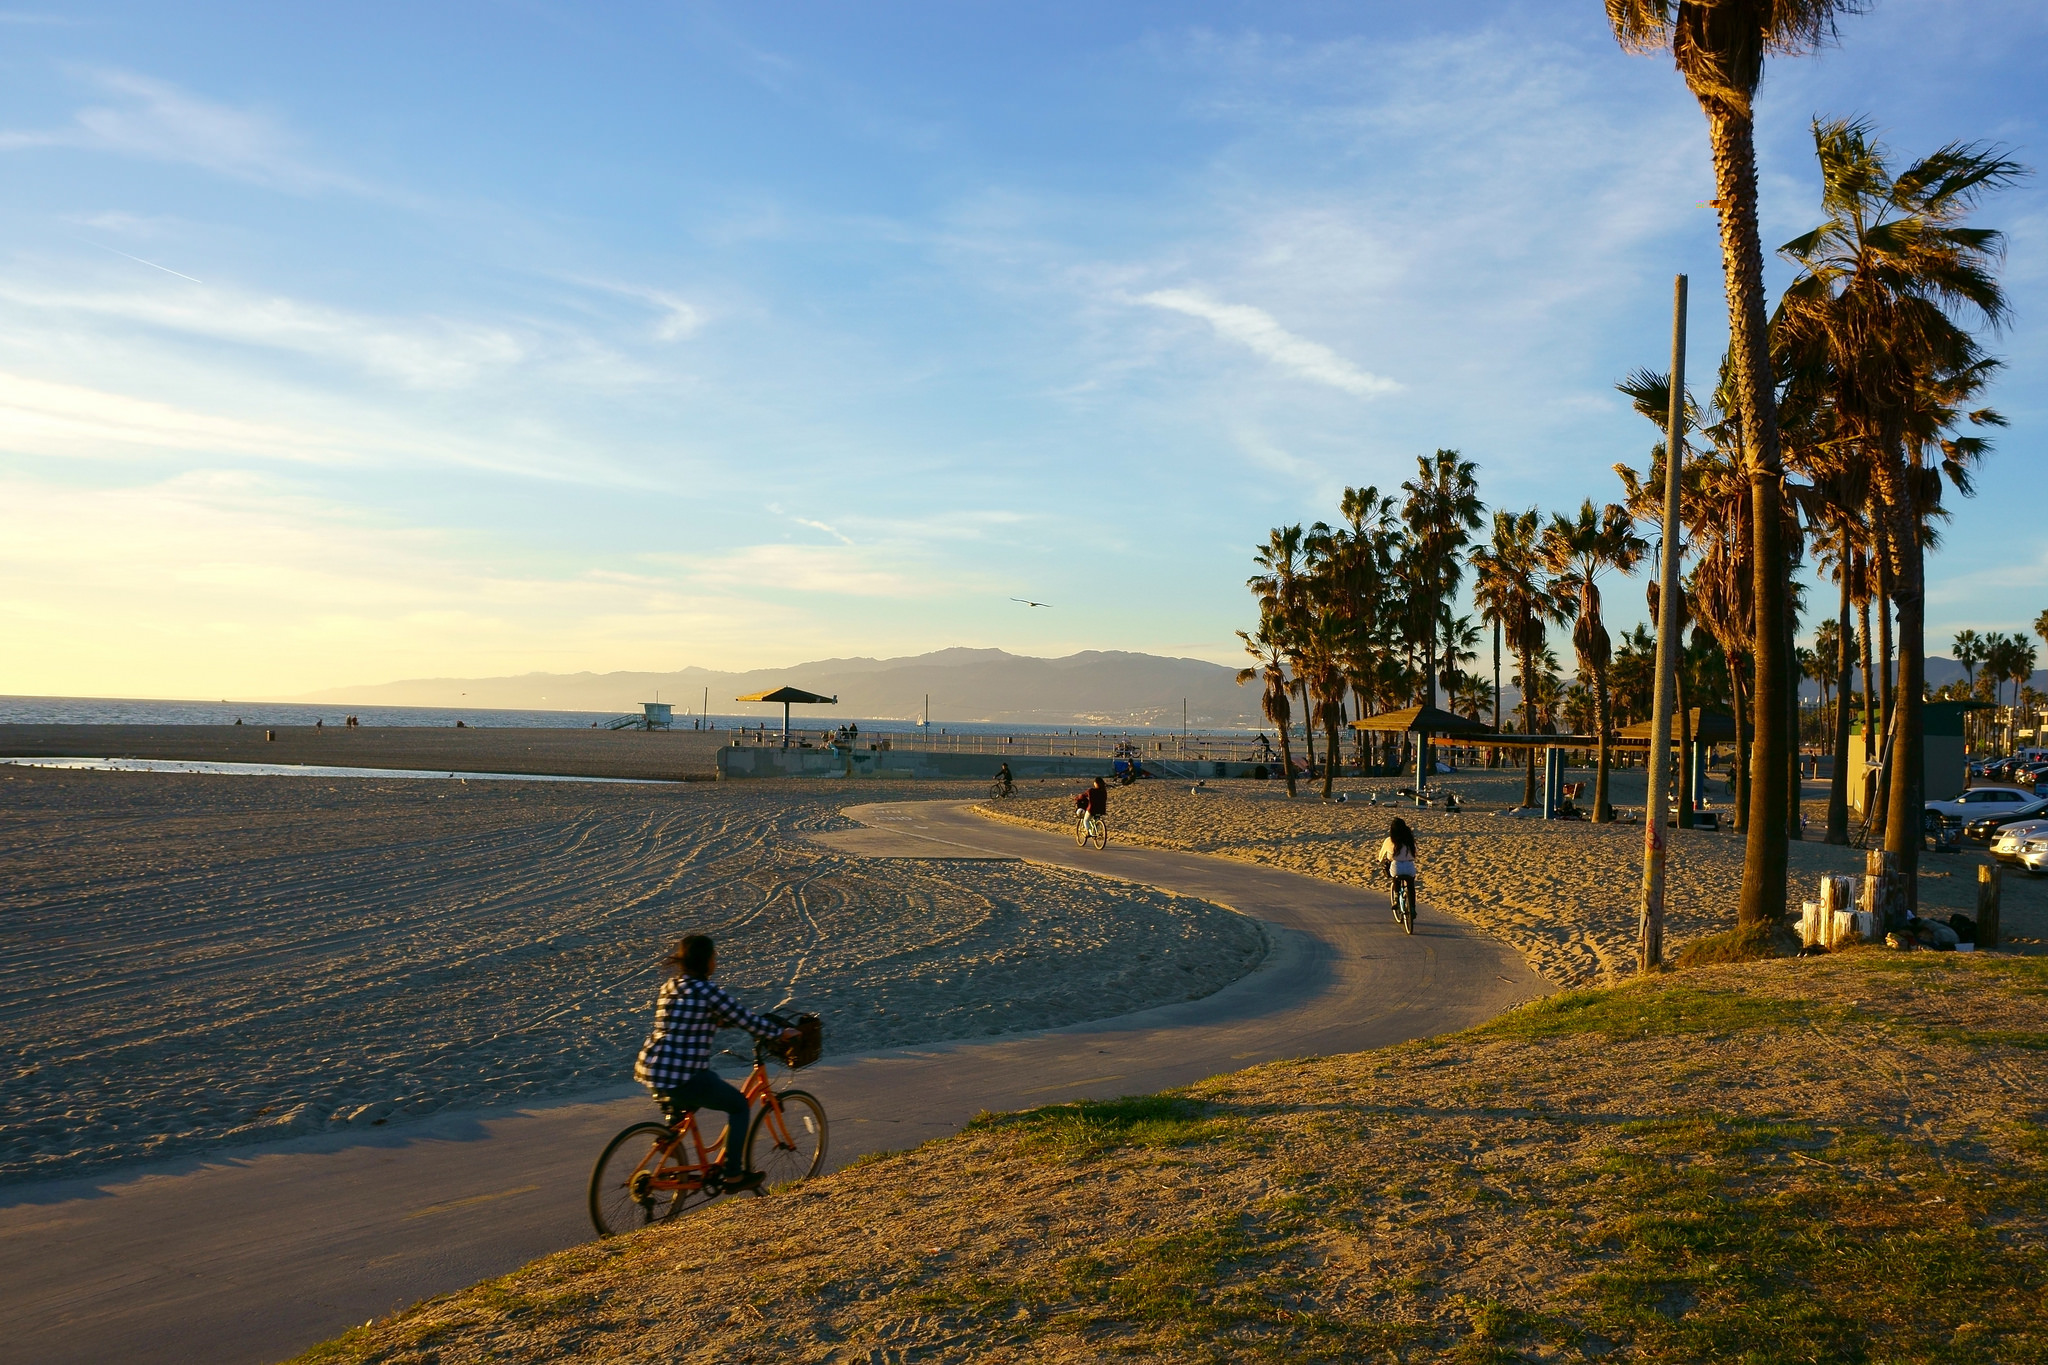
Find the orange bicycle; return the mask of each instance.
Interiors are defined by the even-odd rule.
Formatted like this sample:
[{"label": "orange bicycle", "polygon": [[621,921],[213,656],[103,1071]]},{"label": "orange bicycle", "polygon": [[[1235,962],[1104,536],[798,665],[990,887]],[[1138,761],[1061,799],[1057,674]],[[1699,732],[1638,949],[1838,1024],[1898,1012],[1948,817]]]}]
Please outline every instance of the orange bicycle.
[{"label": "orange bicycle", "polygon": [[[625,1128],[609,1142],[593,1169],[588,1194],[590,1216],[600,1237],[645,1227],[707,1202],[724,1192],[719,1177],[726,1143],[734,1138],[728,1129],[708,1143],[691,1110],[669,1123],[642,1122]],[[805,1179],[818,1172],[827,1150],[827,1120],[821,1104],[811,1093],[798,1089],[773,1090],[764,1062],[771,1048],[757,1039],[754,1046],[753,1068],[741,1089],[751,1106],[757,1106],[743,1139],[744,1168],[764,1175],[757,1197],[769,1188]],[[795,1062],[782,1058],[792,1069],[816,1059],[815,1042],[807,1055],[799,1051]]]}]

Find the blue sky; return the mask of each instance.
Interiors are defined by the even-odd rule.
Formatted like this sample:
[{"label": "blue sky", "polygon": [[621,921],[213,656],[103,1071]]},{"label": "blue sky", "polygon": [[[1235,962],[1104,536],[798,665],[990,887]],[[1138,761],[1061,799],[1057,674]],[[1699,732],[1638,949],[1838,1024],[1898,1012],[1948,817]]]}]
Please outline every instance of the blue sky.
[{"label": "blue sky", "polygon": [[[1251,548],[1273,524],[1331,516],[1344,484],[1398,485],[1418,454],[1446,445],[1477,459],[1488,503],[1554,509],[1616,495],[1615,460],[1641,460],[1655,433],[1610,388],[1633,367],[1666,365],[1671,273],[1694,279],[1693,374],[1708,373],[1726,339],[1702,119],[1667,61],[1621,54],[1596,4],[997,4],[140,6],[77,1],[0,20],[0,692],[246,697],[413,676],[762,664],[973,644],[1040,654],[1113,647],[1233,660]],[[1812,115],[1868,113],[1903,158],[1956,138],[2000,140],[2033,165],[2048,163],[2048,9],[2033,0],[1884,0],[1829,53],[1772,67],[1759,114],[1765,237],[1775,245],[1817,221]],[[2040,452],[2047,427],[2048,187],[2040,177],[1989,202],[1980,221],[2008,230],[2016,324],[1995,342],[2010,364],[1993,400],[2013,421],[1934,565],[1933,630],[2023,628],[2048,602]]]}]

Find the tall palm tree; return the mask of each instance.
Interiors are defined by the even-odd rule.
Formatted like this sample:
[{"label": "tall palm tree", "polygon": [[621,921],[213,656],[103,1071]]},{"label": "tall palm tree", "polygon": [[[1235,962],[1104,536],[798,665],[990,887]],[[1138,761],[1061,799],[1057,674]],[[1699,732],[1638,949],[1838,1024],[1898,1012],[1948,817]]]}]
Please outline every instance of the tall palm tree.
[{"label": "tall palm tree", "polygon": [[1253,561],[1261,571],[1248,580],[1248,586],[1260,600],[1262,629],[1290,660],[1293,683],[1300,697],[1309,765],[1313,768],[1315,759],[1306,680],[1301,667],[1301,652],[1307,615],[1302,574],[1305,533],[1300,523],[1271,530],[1267,544],[1256,548]]},{"label": "tall palm tree", "polygon": [[[1752,636],[1758,698],[1753,768],[1771,776],[1787,770],[1789,760],[1786,578],[1779,502],[1783,473],[1766,317],[1761,241],[1758,233],[1753,101],[1768,57],[1808,52],[1833,38],[1838,17],[1862,11],[1864,0],[1606,0],[1607,15],[1619,42],[1630,51],[1668,51],[1706,118],[1715,177],[1735,388],[1751,495],[1754,628]],[[1786,793],[1775,777],[1752,786],[1738,922],[1748,925],[1776,921],[1784,916],[1787,872]]]},{"label": "tall palm tree", "polygon": [[[1474,602],[1484,618],[1496,623],[1517,660],[1520,679],[1535,676],[1534,655],[1544,648],[1547,624],[1568,619],[1568,609],[1553,592],[1545,575],[1541,550],[1541,513],[1533,507],[1521,512],[1495,511],[1489,543],[1472,551],[1470,558],[1475,571]],[[1525,744],[1525,783],[1522,805],[1525,809],[1536,804],[1535,747]],[[1522,725],[1525,735],[1536,733],[1535,699],[1529,686],[1518,684],[1522,692]]]},{"label": "tall palm tree", "polygon": [[[1964,696],[1973,696],[1975,692],[1976,672],[1978,666],[1983,660],[1983,639],[1974,629],[1966,629],[1955,634],[1952,640],[1952,655],[1956,662],[1964,667],[1966,675]],[[1967,730],[1969,717],[1966,713],[1965,721]],[[2044,614],[2044,619],[2048,619],[2048,614]]]},{"label": "tall palm tree", "polygon": [[[1406,496],[1400,513],[1409,533],[1404,557],[1415,625],[1423,651],[1424,705],[1435,705],[1440,640],[1452,624],[1448,607],[1462,580],[1462,552],[1482,520],[1485,507],[1478,496],[1476,465],[1454,450],[1438,449],[1432,457],[1417,457],[1418,477],[1401,485]],[[1418,733],[1418,787],[1428,758],[1428,734]]]},{"label": "tall palm tree", "polygon": [[1246,650],[1258,662],[1255,666],[1237,670],[1236,681],[1239,686],[1255,680],[1262,683],[1261,702],[1263,715],[1276,727],[1279,740],[1283,773],[1290,798],[1297,794],[1290,742],[1291,708],[1289,698],[1289,684],[1282,647],[1263,624],[1256,632],[1236,631]]},{"label": "tall palm tree", "polygon": [[2009,306],[1993,271],[2003,242],[1998,232],[1965,226],[1964,219],[1983,193],[2018,179],[2026,169],[1982,144],[1951,143],[1895,175],[1867,120],[1816,120],[1813,132],[1822,174],[1824,223],[1780,249],[1801,270],[1780,303],[1777,327],[1785,351],[1819,356],[1830,373],[1835,414],[1869,465],[1881,554],[1898,617],[1900,666],[1888,787],[1885,844],[1908,874],[1916,873],[1921,843],[1922,702],[1925,670],[1923,554],[1928,510],[1939,501],[1940,476],[1924,464],[1934,434],[1924,424],[1941,386],[1982,381],[1987,358],[1958,318],[1972,314],[1992,328],[2004,323]]},{"label": "tall palm tree", "polygon": [[1598,577],[1609,569],[1630,573],[1649,547],[1634,530],[1627,508],[1611,503],[1603,509],[1587,498],[1574,519],[1555,513],[1541,540],[1543,561],[1560,585],[1577,599],[1573,641],[1579,657],[1582,682],[1590,675],[1592,709],[1597,728],[1597,760],[1593,818],[1596,823],[1611,821],[1614,815],[1608,798],[1611,744],[1607,671],[1611,652],[1611,640],[1602,618]]}]

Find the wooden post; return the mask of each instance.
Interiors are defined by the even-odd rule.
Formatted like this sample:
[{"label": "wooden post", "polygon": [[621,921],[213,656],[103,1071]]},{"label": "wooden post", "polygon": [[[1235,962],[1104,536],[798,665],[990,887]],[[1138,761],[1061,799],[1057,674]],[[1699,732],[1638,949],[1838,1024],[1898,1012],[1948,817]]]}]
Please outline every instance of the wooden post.
[{"label": "wooden post", "polygon": [[1863,908],[1872,914],[1875,934],[1881,937],[1884,933],[1902,928],[1906,917],[1905,878],[1899,867],[1900,859],[1898,854],[1882,849],[1871,849],[1866,853],[1866,871],[1861,898]]},{"label": "wooden post", "polygon": [[2002,870],[1997,864],[1987,863],[1979,866],[1976,904],[1977,938],[1976,946],[1979,951],[1995,951],[1999,947]]}]

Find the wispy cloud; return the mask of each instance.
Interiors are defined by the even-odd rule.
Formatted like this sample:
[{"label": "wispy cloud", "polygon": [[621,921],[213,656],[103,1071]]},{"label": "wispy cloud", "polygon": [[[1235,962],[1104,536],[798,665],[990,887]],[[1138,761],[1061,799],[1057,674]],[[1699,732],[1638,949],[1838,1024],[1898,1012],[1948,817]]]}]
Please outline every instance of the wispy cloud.
[{"label": "wispy cloud", "polygon": [[1403,387],[1396,381],[1363,370],[1327,346],[1299,336],[1285,329],[1272,315],[1252,305],[1220,303],[1192,289],[1164,289],[1139,296],[1138,302],[1208,321],[1216,333],[1305,378],[1366,398],[1397,392]]},{"label": "wispy cloud", "polygon": [[708,321],[705,312],[696,304],[671,292],[657,288],[606,280],[578,277],[573,281],[582,286],[625,297],[640,300],[652,306],[659,313],[651,334],[657,341],[669,342],[684,339],[696,333]]},{"label": "wispy cloud", "polygon": [[196,166],[223,175],[298,193],[365,188],[355,179],[314,165],[300,154],[295,137],[269,115],[212,102],[157,79],[121,70],[94,69],[81,72],[85,82],[110,100],[80,109],[69,126],[46,129],[0,130],[0,150],[56,146],[79,147]]}]

